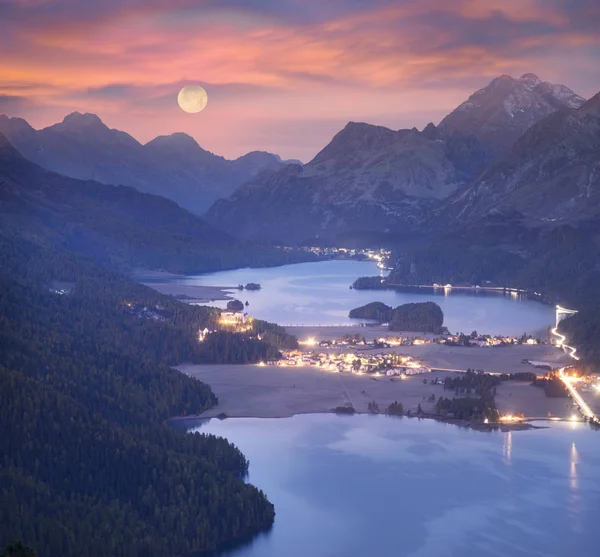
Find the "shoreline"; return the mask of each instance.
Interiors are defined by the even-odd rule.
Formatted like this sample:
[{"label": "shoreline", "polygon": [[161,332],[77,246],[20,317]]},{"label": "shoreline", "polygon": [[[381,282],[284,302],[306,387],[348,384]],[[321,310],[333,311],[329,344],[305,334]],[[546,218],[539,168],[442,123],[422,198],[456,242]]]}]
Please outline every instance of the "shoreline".
[{"label": "shoreline", "polygon": [[190,416],[174,416],[166,421],[180,423],[187,421],[196,422],[200,421],[242,419],[271,420],[288,419],[297,416],[309,415],[350,416],[358,415],[381,416],[393,418],[412,420],[429,420],[483,432],[498,431],[502,432],[515,431],[525,431],[535,429],[550,429],[549,425],[538,426],[531,423],[533,421],[555,422],[586,423],[580,419],[576,422],[565,419],[546,419],[524,420],[516,422],[506,423],[499,422],[487,423],[475,421],[461,420],[434,415],[426,415],[398,416],[381,412],[377,413],[369,412],[355,412],[351,414],[338,413],[333,410],[328,411],[310,411],[300,412],[290,415],[285,415],[264,417],[252,415],[220,416],[208,416],[201,414]]},{"label": "shoreline", "polygon": [[[374,401],[382,410],[396,400],[415,416],[420,406],[425,415],[434,416],[436,400],[441,397],[451,398],[454,392],[444,389],[443,382],[446,377],[455,377],[468,367],[475,368],[483,361],[487,362],[485,371],[511,373],[536,372],[535,368],[521,361],[524,351],[531,353],[531,358],[552,347],[540,346],[493,348],[460,348],[435,345],[397,347],[400,353],[410,353],[425,365],[438,370],[419,375],[410,375],[405,378],[332,371],[313,366],[272,366],[220,364],[183,364],[174,368],[210,386],[218,399],[218,405],[197,416],[184,416],[177,419],[199,419],[212,418],[222,414],[228,417],[271,418],[289,417],[300,414],[329,413],[339,406],[352,406],[357,414],[370,413],[370,406]],[[547,417],[569,418],[573,415],[572,401],[568,398],[548,398],[541,387],[533,386],[530,381],[508,380],[498,385],[495,400],[500,414],[525,415],[525,419],[543,419]],[[559,349],[552,348],[554,357],[559,358],[564,355]],[[481,360],[473,359],[477,352]],[[439,368],[454,368],[447,371]],[[446,362],[450,365],[439,365]]]},{"label": "shoreline", "polygon": [[182,302],[191,304],[198,303],[204,304],[212,302],[233,300],[234,296],[231,290],[237,290],[236,287],[176,284],[169,282],[140,282],[143,284],[163,294],[172,296]]}]

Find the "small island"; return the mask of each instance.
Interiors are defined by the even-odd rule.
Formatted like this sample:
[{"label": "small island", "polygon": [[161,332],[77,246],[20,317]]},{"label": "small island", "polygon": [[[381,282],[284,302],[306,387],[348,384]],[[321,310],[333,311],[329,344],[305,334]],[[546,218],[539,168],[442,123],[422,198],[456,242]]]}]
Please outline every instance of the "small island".
[{"label": "small island", "polygon": [[227,304],[227,310],[237,312],[245,310],[244,309],[244,303],[237,299],[236,299],[229,301]]},{"label": "small island", "polygon": [[257,283],[255,283],[249,282],[251,283],[247,283],[245,287],[246,290],[259,290],[261,289],[261,285]]},{"label": "small island", "polygon": [[394,331],[408,331],[429,332],[438,334],[442,331],[443,321],[443,313],[439,305],[433,302],[413,303],[404,304],[397,307],[393,308],[381,302],[373,302],[352,310],[348,313],[350,318],[370,319],[382,323],[389,323],[389,330]]},{"label": "small island", "polygon": [[350,310],[349,317],[352,318],[368,319],[377,321],[381,323],[390,322],[391,320],[393,308],[381,302],[372,302],[363,306]]},{"label": "small island", "polygon": [[244,290],[244,289],[252,291],[261,290],[262,286],[258,283],[254,283],[250,282],[245,285],[239,284],[237,288],[239,290]]}]

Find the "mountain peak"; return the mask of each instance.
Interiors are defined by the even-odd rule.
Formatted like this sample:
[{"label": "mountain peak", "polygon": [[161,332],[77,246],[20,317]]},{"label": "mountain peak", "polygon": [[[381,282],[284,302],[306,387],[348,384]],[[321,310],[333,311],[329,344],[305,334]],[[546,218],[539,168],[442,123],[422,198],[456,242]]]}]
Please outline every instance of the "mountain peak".
[{"label": "mountain peak", "polygon": [[64,117],[62,124],[71,127],[106,127],[102,121],[96,114],[90,113],[80,113],[76,111],[71,113]]},{"label": "mountain peak", "polygon": [[147,145],[173,146],[179,148],[192,148],[197,149],[201,147],[193,137],[183,132],[176,132],[169,135],[158,136],[146,144]]},{"label": "mountain peak", "polygon": [[25,120],[21,118],[17,117],[10,117],[6,115],[2,114],[0,117],[0,128],[7,128],[14,132],[30,132],[28,131],[34,132],[34,130],[29,123]]},{"label": "mountain peak", "polygon": [[496,156],[504,152],[530,127],[558,109],[577,108],[585,101],[566,86],[542,82],[534,73],[526,73],[517,79],[504,75],[494,79],[486,86],[472,94],[468,99],[442,120],[438,128],[443,132],[457,131],[467,135],[472,135],[479,139],[489,151],[491,155]]},{"label": "mountain peak", "polygon": [[532,73],[525,73],[520,77],[518,81],[529,83],[537,85],[537,84],[541,83],[541,81],[538,77],[538,76]]},{"label": "mountain peak", "polygon": [[349,121],[346,125],[336,136],[346,136],[359,137],[367,135],[379,134],[392,135],[396,133],[387,127],[360,122]]}]

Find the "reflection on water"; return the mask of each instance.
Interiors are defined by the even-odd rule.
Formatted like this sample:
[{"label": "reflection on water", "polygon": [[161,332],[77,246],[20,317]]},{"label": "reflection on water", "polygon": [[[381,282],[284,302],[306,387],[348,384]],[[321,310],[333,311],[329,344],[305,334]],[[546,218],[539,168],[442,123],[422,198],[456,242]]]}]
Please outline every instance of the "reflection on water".
[{"label": "reflection on water", "polygon": [[577,470],[576,465],[578,461],[578,455],[576,447],[574,441],[571,448],[570,465],[570,479],[571,477],[570,485],[571,489],[575,490],[578,488],[577,479]]},{"label": "reflection on water", "polygon": [[[205,285],[234,287],[251,282],[261,283],[262,289],[257,291],[231,290],[233,296],[249,303],[248,312],[255,317],[285,325],[334,325],[356,323],[347,317],[350,309],[375,301],[380,301],[394,307],[401,304],[413,302],[434,301],[439,304],[444,313],[444,324],[453,332],[461,331],[468,333],[474,330],[492,334],[510,334],[519,335],[525,332],[538,333],[554,322],[554,308],[526,299],[515,292],[508,294],[471,290],[457,290],[452,288],[387,290],[370,291],[349,289],[350,285],[360,276],[375,276],[379,271],[374,263],[353,261],[326,261],[315,263],[307,263],[260,269],[241,269],[191,277],[182,277],[171,279],[175,283],[190,285]],[[224,302],[218,307],[226,307]]]},{"label": "reflection on water", "polygon": [[579,456],[576,447],[575,442],[573,442],[571,448],[570,454],[569,485],[570,489],[567,498],[567,503],[570,519],[571,530],[576,533],[581,534],[582,532],[581,520],[582,504],[582,495],[579,489],[577,467],[579,460]]},{"label": "reflection on water", "polygon": [[510,431],[505,434],[504,439],[503,452],[504,462],[509,465],[511,464],[512,441],[512,431]]},{"label": "reflection on water", "polygon": [[517,432],[478,432],[428,420],[400,419],[381,416],[302,415],[284,419],[229,419],[204,423],[200,431],[225,436],[244,452],[250,461],[249,481],[264,490],[276,508],[276,522],[270,532],[228,554],[234,557],[413,557],[458,556],[462,557],[591,556],[600,542],[600,530],[596,525],[600,499],[600,452],[597,433],[580,424],[575,428],[559,422],[546,429]]}]

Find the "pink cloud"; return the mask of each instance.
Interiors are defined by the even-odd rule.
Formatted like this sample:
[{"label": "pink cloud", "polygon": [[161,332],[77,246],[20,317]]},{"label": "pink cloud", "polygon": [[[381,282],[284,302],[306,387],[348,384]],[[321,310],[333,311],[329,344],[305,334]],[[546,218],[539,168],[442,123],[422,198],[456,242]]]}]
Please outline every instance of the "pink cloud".
[{"label": "pink cloud", "polygon": [[[252,149],[275,149],[287,157],[309,158],[330,139],[299,125],[296,137],[287,136],[284,143],[271,144],[267,131],[284,122],[361,120],[391,126],[422,126],[455,106],[474,90],[501,73],[539,72],[540,77],[566,83],[582,94],[591,95],[599,86],[589,69],[599,62],[600,39],[588,22],[597,13],[591,5],[582,6],[581,14],[570,12],[568,2],[541,0],[469,0],[386,3],[314,20],[312,10],[299,24],[285,1],[275,14],[265,9],[241,9],[232,1],[224,9],[214,2],[189,2],[133,1],[99,5],[97,17],[75,11],[72,18],[55,19],[52,2],[20,2],[20,9],[36,14],[9,29],[13,55],[0,60],[1,94],[30,100],[18,109],[37,126],[46,125],[73,110],[96,112],[108,123],[146,141],[158,134],[185,131],[195,136],[204,147],[232,157]],[[174,101],[178,89],[187,82],[202,82],[209,92],[209,108],[194,117],[180,112]]]}]

